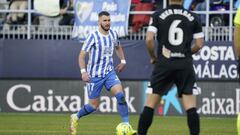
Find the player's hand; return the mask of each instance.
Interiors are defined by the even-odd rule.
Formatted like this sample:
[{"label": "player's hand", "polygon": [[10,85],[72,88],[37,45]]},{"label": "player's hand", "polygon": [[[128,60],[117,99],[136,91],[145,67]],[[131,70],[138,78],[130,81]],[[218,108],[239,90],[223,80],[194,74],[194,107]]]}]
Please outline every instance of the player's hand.
[{"label": "player's hand", "polygon": [[118,73],[122,71],[125,67],[126,64],[122,63],[120,63],[120,65],[119,63],[115,69]]},{"label": "player's hand", "polygon": [[82,74],[82,80],[85,82],[89,82],[90,80],[90,78],[87,72],[83,73]]},{"label": "player's hand", "polygon": [[164,46],[162,48],[162,55],[166,58],[170,58],[171,56],[171,51]]},{"label": "player's hand", "polygon": [[150,62],[151,64],[155,64],[157,61],[157,57],[155,56],[153,57],[151,57]]}]

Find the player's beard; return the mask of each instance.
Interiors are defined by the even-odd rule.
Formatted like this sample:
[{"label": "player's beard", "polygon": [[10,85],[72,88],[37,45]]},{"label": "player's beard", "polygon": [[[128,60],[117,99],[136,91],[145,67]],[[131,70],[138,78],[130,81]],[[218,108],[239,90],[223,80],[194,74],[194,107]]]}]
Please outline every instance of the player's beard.
[{"label": "player's beard", "polygon": [[100,25],[103,30],[107,32],[110,28],[110,26],[105,25],[107,26],[103,26],[102,24]]}]

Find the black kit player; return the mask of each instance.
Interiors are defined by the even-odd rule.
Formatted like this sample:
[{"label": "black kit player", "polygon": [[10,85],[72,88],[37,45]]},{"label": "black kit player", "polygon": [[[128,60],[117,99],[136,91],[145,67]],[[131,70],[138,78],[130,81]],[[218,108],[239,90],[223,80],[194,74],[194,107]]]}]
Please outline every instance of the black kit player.
[{"label": "black kit player", "polygon": [[[197,15],[183,8],[182,4],[184,0],[169,0],[169,6],[165,9],[157,11],[152,15],[152,22],[148,29],[146,40],[148,51],[150,55],[150,62],[154,65],[154,69],[152,73],[151,81],[151,85],[152,91],[148,91],[146,102],[143,111],[140,115],[138,126],[138,135],[146,135],[148,130],[151,125],[153,119],[154,109],[159,102],[161,96],[167,93],[170,88],[175,84],[178,90],[178,95],[182,100],[183,105],[187,115],[187,122],[189,129],[191,135],[199,135],[200,131],[200,125],[199,116],[197,112],[196,105],[196,95],[200,93],[199,89],[196,88],[195,77],[195,71],[194,73],[192,54],[196,53],[203,47],[204,37],[200,21]],[[154,38],[157,33],[158,48],[157,49],[157,55],[155,54],[154,47]]]}]

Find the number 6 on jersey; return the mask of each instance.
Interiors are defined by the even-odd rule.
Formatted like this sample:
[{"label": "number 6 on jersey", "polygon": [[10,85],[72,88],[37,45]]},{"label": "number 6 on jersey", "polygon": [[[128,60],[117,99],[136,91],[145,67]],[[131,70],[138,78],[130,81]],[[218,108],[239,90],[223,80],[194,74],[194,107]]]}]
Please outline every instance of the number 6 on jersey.
[{"label": "number 6 on jersey", "polygon": [[182,44],[183,40],[183,34],[184,34],[182,29],[178,27],[177,27],[181,22],[181,20],[174,20],[171,25],[169,29],[169,34],[168,39],[170,44],[174,46],[178,46],[178,45]]}]

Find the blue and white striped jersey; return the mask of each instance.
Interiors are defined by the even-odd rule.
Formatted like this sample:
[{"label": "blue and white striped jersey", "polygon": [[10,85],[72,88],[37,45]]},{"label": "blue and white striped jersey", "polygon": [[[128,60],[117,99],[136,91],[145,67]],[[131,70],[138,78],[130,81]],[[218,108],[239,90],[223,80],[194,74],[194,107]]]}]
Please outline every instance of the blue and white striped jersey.
[{"label": "blue and white striped jersey", "polygon": [[89,52],[89,58],[87,66],[87,70],[88,74],[92,77],[105,77],[108,73],[114,69],[113,62],[113,57],[112,59],[114,48],[115,46],[120,45],[118,39],[117,32],[110,29],[108,35],[104,35],[99,32],[98,30],[91,33],[85,41],[82,48],[82,51]]}]

